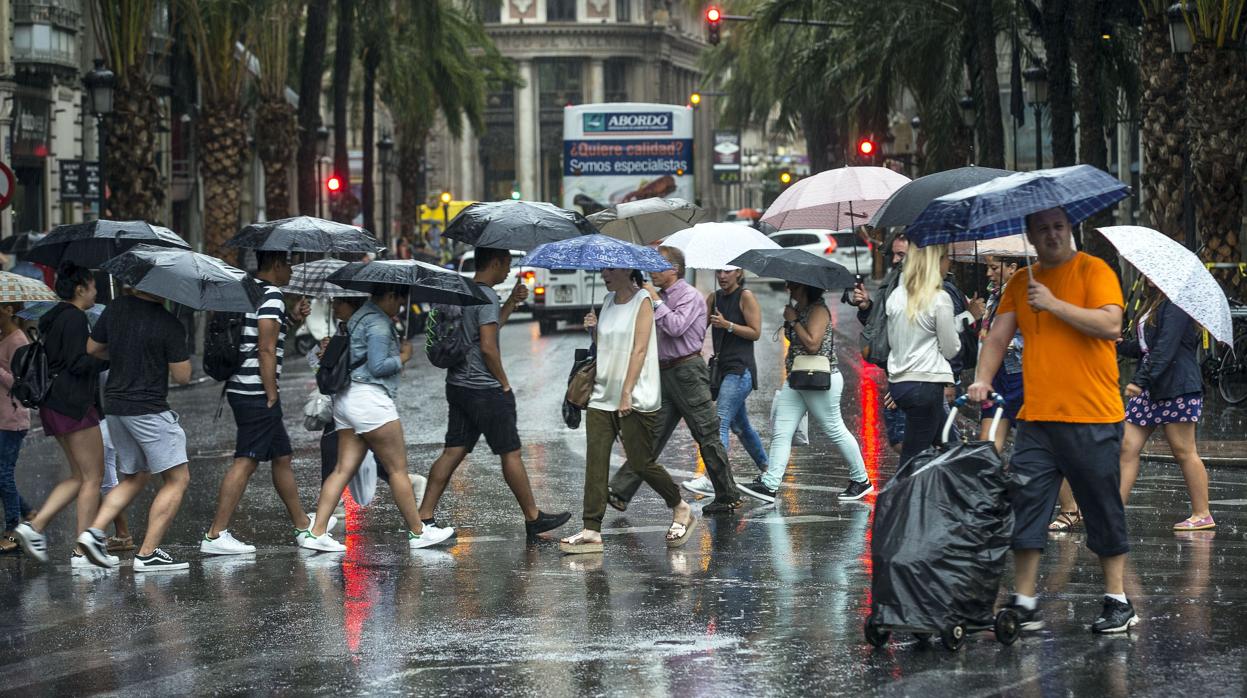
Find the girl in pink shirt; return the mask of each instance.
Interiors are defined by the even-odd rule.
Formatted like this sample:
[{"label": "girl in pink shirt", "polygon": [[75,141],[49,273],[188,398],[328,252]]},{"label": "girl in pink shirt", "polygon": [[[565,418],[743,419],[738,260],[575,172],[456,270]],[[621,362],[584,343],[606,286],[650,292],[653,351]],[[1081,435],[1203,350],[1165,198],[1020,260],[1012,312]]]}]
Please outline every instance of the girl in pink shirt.
[{"label": "girl in pink shirt", "polygon": [[4,532],[0,538],[0,552],[11,552],[17,550],[17,544],[12,532],[19,522],[27,519],[32,511],[29,504],[20,497],[15,481],[14,470],[23,441],[29,428],[29,411],[7,395],[13,384],[11,361],[16,349],[29,343],[29,339],[19,326],[15,316],[22,307],[20,303],[0,303],[0,501],[3,505],[5,521]]}]

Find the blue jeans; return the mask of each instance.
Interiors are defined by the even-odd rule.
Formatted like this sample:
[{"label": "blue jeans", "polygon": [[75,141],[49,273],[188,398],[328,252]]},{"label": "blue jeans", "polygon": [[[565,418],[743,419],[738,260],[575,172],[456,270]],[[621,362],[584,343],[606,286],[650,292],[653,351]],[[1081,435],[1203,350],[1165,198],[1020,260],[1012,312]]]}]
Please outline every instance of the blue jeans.
[{"label": "blue jeans", "polygon": [[903,465],[926,449],[941,442],[941,430],[947,414],[948,405],[944,398],[944,385],[939,383],[911,381],[904,381],[889,384],[889,391],[894,401],[905,416],[904,438],[899,463]]},{"label": "blue jeans", "polygon": [[791,442],[802,417],[808,412],[810,416],[811,427],[817,426],[827,435],[848,464],[850,480],[859,482],[869,480],[859,444],[844,424],[840,411],[840,399],[844,384],[843,376],[837,371],[831,374],[831,388],[826,391],[795,390],[785,384],[776,399],[773,432],[769,455],[769,468],[762,478],[763,484],[772,489],[778,489],[790,458]]},{"label": "blue jeans", "polygon": [[735,433],[749,455],[760,469],[766,470],[768,466],[767,454],[759,436],[749,421],[746,406],[746,400],[752,389],[752,373],[747,369],[741,374],[727,374],[723,376],[718,395],[717,408],[720,435],[725,451],[729,451],[729,433]]},{"label": "blue jeans", "polygon": [[12,530],[30,514],[31,507],[19,494],[15,480],[15,467],[22,444],[27,432],[23,430],[18,431],[0,430],[0,497],[4,510],[5,530]]}]

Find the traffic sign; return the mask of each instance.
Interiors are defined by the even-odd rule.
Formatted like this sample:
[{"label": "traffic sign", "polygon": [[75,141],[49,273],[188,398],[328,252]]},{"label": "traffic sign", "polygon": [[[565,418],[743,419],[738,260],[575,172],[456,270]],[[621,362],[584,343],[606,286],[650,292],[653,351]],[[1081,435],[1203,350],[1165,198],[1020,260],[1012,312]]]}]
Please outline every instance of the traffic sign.
[{"label": "traffic sign", "polygon": [[0,211],[8,207],[12,201],[14,195],[16,182],[14,174],[10,167],[3,163],[0,163]]}]

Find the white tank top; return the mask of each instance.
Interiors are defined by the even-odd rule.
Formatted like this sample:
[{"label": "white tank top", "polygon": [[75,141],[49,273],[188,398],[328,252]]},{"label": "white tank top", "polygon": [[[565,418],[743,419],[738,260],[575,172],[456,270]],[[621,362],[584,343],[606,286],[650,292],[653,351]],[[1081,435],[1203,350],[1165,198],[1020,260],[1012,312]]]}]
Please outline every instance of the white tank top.
[{"label": "white tank top", "polygon": [[[635,335],[636,319],[642,303],[650,303],[648,294],[638,291],[628,303],[617,306],[613,292],[606,296],[597,325],[596,381],[588,407],[613,412],[618,409]],[[661,393],[655,329],[651,329],[646,353],[642,368],[632,394],[632,408],[640,412],[657,412],[661,406]]]}]

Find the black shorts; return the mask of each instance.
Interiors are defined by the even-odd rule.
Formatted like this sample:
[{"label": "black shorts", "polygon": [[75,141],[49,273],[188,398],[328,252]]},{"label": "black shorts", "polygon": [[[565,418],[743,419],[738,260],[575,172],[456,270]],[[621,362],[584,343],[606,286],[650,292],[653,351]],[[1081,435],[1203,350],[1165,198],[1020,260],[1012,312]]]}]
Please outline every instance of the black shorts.
[{"label": "black shorts", "polygon": [[504,392],[499,388],[472,389],[447,383],[446,394],[449,407],[448,427],[445,439],[445,448],[464,448],[471,454],[482,434],[493,453],[499,455],[519,450],[521,445],[517,430],[516,404],[513,392]]},{"label": "black shorts", "polygon": [[1123,423],[1085,424],[1021,421],[1018,426],[1011,468],[1020,485],[1012,500],[1015,517],[1012,547],[1016,550],[1043,549],[1048,538],[1048,526],[1052,518],[1062,478],[1068,481],[1084,520],[1088,547],[1099,556],[1108,557],[1126,553],[1129,549],[1124,509],[1119,490],[1120,476],[1119,460]]},{"label": "black shorts", "polygon": [[267,398],[263,395],[243,395],[232,393],[226,393],[237,427],[237,433],[234,457],[252,459],[261,462],[292,455],[291,442],[283,422],[283,416],[280,399],[271,407],[267,407]]}]

